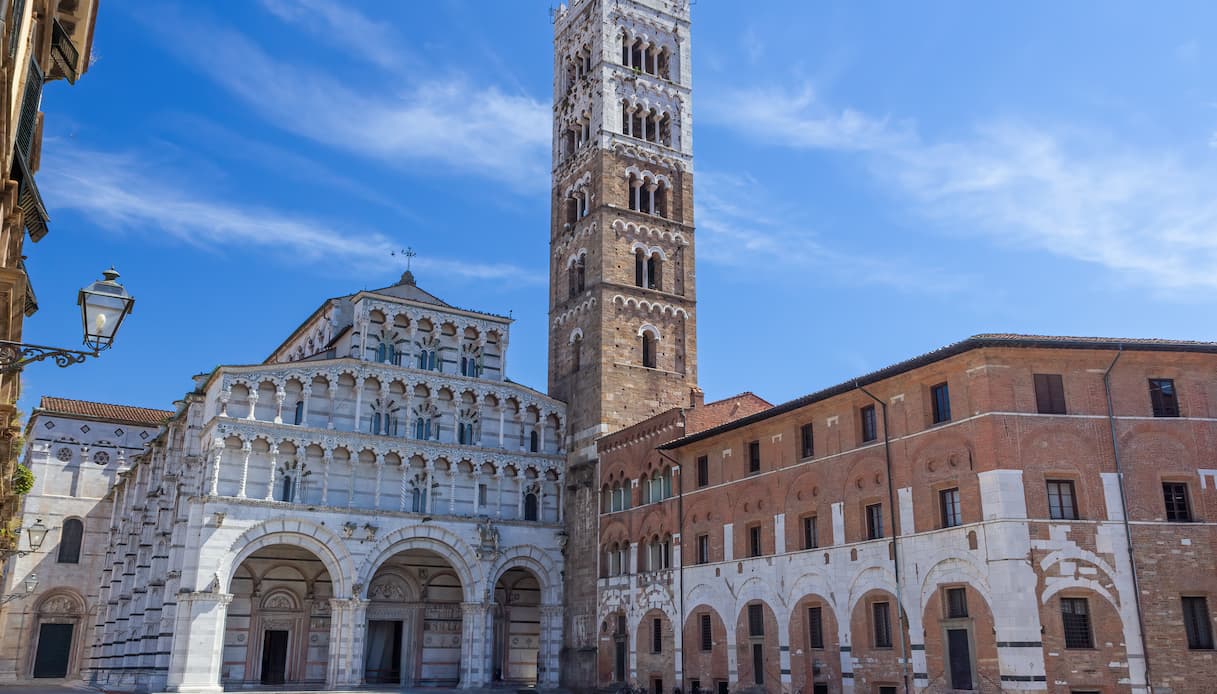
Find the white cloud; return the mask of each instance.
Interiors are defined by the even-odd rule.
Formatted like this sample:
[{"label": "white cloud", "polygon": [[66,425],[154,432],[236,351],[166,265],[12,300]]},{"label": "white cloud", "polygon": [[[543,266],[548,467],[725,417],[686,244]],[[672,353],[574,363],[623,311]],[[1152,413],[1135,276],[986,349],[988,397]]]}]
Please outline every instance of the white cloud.
[{"label": "white cloud", "polygon": [[797,94],[780,87],[755,86],[712,93],[702,105],[707,120],[737,130],[742,134],[765,142],[803,149],[870,150],[893,146],[908,139],[907,126],[890,123],[887,118],[875,118],[853,109],[830,109],[817,98],[811,85],[805,83]]},{"label": "white cloud", "polygon": [[1171,154],[1139,151],[1106,142],[1088,142],[1082,135],[1063,135],[1031,126],[1007,123],[989,126],[962,140],[893,151],[875,164],[879,176],[887,176],[927,214],[1009,247],[1033,248],[1098,265],[1163,289],[1217,289],[1217,173]]},{"label": "white cloud", "polygon": [[404,43],[389,24],[372,20],[348,6],[326,0],[261,0],[262,7],[283,21],[302,27],[307,31],[369,62],[384,68],[400,67],[405,61],[398,47]]},{"label": "white cloud", "polygon": [[963,136],[934,143],[924,142],[910,125],[889,128],[889,121],[846,109],[837,117],[825,117],[828,110],[807,87],[796,93],[768,87],[751,87],[731,118],[719,113],[718,121],[743,135],[794,149],[858,150],[876,177],[920,213],[961,234],[986,238],[1001,246],[1040,250],[1105,267],[1129,279],[1165,289],[1217,289],[1217,170],[1184,157],[1102,141],[1084,133],[1011,122],[989,124]]},{"label": "white cloud", "polygon": [[[814,225],[797,206],[786,203],[766,193],[765,186],[751,176],[705,172],[698,172],[696,204],[699,261],[736,268],[758,278],[771,277],[773,272],[795,272],[804,283],[817,276],[831,277],[834,282],[887,286],[908,291],[953,292],[971,280],[958,273],[940,273],[922,263],[912,263],[899,258],[859,254],[822,243]],[[766,275],[756,274],[757,268],[766,268]],[[737,204],[736,200],[747,200],[746,208]]]},{"label": "white cloud", "polygon": [[[264,207],[244,205],[205,195],[197,182],[177,182],[171,172],[160,170],[157,163],[138,156],[78,148],[65,141],[56,141],[44,151],[40,180],[57,209],[72,209],[106,230],[153,235],[204,250],[219,252],[233,248],[251,248],[277,256],[289,262],[364,265],[376,274],[390,265],[390,253],[401,245],[379,231],[359,229]],[[415,265],[441,270],[445,275],[480,280],[498,280],[522,284],[544,283],[544,275],[507,264],[481,264],[460,260],[433,257],[416,260]]]},{"label": "white cloud", "polygon": [[324,145],[424,176],[431,174],[430,168],[496,179],[518,190],[534,192],[547,188],[550,135],[550,108],[529,96],[507,94],[493,86],[478,85],[459,74],[404,85],[399,77],[383,78],[363,87],[311,66],[298,66],[276,60],[243,35],[194,18],[189,42],[170,43],[169,49],[256,111],[267,123]]}]

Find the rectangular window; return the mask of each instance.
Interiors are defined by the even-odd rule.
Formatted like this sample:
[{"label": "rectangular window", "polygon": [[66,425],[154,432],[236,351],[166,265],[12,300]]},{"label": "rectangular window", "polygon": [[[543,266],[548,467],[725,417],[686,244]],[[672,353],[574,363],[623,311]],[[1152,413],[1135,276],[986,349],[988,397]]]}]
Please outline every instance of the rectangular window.
[{"label": "rectangular window", "polygon": [[802,519],[803,541],[803,549],[814,549],[818,547],[817,519],[816,516],[806,516]]},{"label": "rectangular window", "polygon": [[941,514],[941,525],[945,528],[955,527],[962,524],[960,493],[958,487],[939,491]]},{"label": "rectangular window", "polygon": [[763,605],[758,603],[748,604],[748,613],[749,637],[764,637],[764,622]]},{"label": "rectangular window", "polygon": [[652,653],[662,653],[662,620],[659,618],[654,618],[652,622]]},{"label": "rectangular window", "polygon": [[705,534],[697,535],[696,542],[696,556],[698,564],[705,564],[709,562],[709,535]]},{"label": "rectangular window", "polygon": [[1093,638],[1087,600],[1083,598],[1061,598],[1061,608],[1065,641],[1065,647],[1071,649],[1088,649],[1093,648]]},{"label": "rectangular window", "polygon": [[761,538],[761,528],[758,524],[748,528],[749,538],[749,557],[758,557],[762,555]]},{"label": "rectangular window", "polygon": [[801,458],[808,458],[813,457],[814,453],[814,435],[812,423],[807,423],[801,426]]},{"label": "rectangular window", "polygon": [[867,540],[879,539],[884,536],[882,510],[882,504],[872,504],[865,507],[865,518],[866,522]]},{"label": "rectangular window", "polygon": [[700,618],[701,650],[708,652],[712,650],[713,643],[712,638],[712,619],[710,614],[702,614]]},{"label": "rectangular window", "polygon": [[1206,597],[1182,597],[1182,604],[1185,627],[1189,649],[1198,650],[1214,650],[1214,643],[1211,620],[1208,610]]},{"label": "rectangular window", "polygon": [[1180,416],[1176,391],[1173,379],[1149,379],[1149,389],[1151,400],[1153,416],[1158,417],[1176,417]]},{"label": "rectangular window", "polygon": [[749,474],[759,473],[761,468],[760,443],[759,441],[753,441],[748,444],[749,448]]},{"label": "rectangular window", "polygon": [[1066,414],[1066,409],[1063,385],[1063,377],[1059,374],[1033,374],[1038,414]]},{"label": "rectangular window", "polygon": [[809,647],[813,649],[820,649],[824,648],[823,638],[822,617],[822,607],[808,607],[809,643]]},{"label": "rectangular window", "polygon": [[953,619],[964,618],[968,617],[968,611],[966,593],[966,589],[961,587],[955,587],[945,589],[947,612],[947,618]]},{"label": "rectangular window", "polygon": [[1192,520],[1189,503],[1186,483],[1166,482],[1162,484],[1167,520],[1173,522],[1188,522]]},{"label": "rectangular window", "polygon": [[860,409],[861,425],[861,432],[862,442],[870,442],[876,440],[877,436],[877,429],[875,405],[868,405]]},{"label": "rectangular window", "polygon": [[872,621],[874,642],[873,645],[876,648],[892,648],[892,637],[888,602],[883,602],[876,602],[872,604]]},{"label": "rectangular window", "polygon": [[488,489],[486,484],[478,484],[478,501],[479,509],[483,508],[487,505]]},{"label": "rectangular window", "polygon": [[1078,519],[1074,482],[1067,480],[1047,480],[1047,489],[1050,519],[1073,520]]},{"label": "rectangular window", "polygon": [[696,473],[697,485],[699,488],[707,486],[709,484],[708,463],[708,456],[698,456],[696,463]]},{"label": "rectangular window", "polygon": [[933,423],[936,424],[947,422],[951,420],[951,414],[948,384],[944,382],[931,387],[932,411]]}]

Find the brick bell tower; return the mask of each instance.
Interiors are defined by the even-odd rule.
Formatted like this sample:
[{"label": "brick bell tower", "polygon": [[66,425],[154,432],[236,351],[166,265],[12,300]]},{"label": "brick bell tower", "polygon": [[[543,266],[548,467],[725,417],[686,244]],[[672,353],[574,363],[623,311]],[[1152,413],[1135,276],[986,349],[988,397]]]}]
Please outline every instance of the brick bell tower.
[{"label": "brick bell tower", "polygon": [[595,685],[598,625],[596,621],[597,540],[596,439],[664,411],[700,400],[697,385],[689,0],[573,0],[554,14],[553,180],[550,243],[550,295],[549,394],[568,403],[567,546],[565,576],[566,623],[562,667],[562,684],[578,691]]}]

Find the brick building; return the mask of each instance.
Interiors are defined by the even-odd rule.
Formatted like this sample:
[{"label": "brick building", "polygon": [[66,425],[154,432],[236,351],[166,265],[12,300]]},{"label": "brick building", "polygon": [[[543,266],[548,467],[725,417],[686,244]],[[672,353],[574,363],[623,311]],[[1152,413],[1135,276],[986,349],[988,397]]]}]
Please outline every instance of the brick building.
[{"label": "brick building", "polygon": [[1211,692],[1217,677],[1213,616],[1217,578],[1217,343],[981,335],[816,393],[699,431],[678,426],[669,412],[600,441],[599,682],[640,682],[656,691],[669,686],[815,692],[983,691],[1130,692]]}]

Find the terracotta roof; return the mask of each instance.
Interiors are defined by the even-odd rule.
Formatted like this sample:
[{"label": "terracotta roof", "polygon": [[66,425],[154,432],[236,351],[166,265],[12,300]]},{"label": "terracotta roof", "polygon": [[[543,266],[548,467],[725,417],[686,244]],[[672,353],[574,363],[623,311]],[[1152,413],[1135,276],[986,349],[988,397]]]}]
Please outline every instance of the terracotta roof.
[{"label": "terracotta roof", "polygon": [[38,411],[57,414],[88,417],[90,418],[146,426],[157,426],[176,413],[171,411],[70,399],[48,396],[42,396]]},{"label": "terracotta roof", "polygon": [[1217,354],[1217,342],[1210,342],[1153,338],[1119,338],[1030,335],[1005,333],[977,334],[976,335],[845,382],[777,405],[757,413],[676,439],[658,448],[672,450],[735,429],[768,419],[879,381],[974,349],[991,348],[1035,348],[1180,352]]}]

